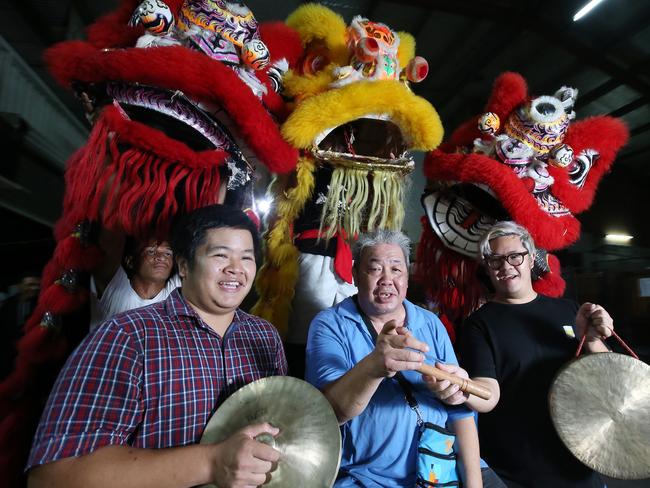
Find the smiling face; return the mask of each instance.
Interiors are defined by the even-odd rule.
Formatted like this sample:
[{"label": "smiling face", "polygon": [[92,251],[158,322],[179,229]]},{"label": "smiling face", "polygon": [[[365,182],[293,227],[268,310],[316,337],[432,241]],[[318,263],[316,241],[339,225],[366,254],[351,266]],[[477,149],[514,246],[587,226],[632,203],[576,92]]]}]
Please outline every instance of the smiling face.
[{"label": "smiling face", "polygon": [[379,318],[383,321],[401,317],[403,313],[403,302],[406,296],[408,284],[408,272],[403,251],[400,246],[393,244],[381,244],[365,248],[362,253],[360,262],[353,271],[354,282],[358,288],[359,303],[364,312],[372,319]]},{"label": "smiling face", "polygon": [[[223,326],[227,328],[231,321],[235,311],[240,305],[251,289],[256,273],[256,267],[253,238],[248,230],[224,227],[208,230],[202,243],[197,247],[193,263],[189,263],[184,257],[179,259],[179,273],[182,279],[182,291],[184,298],[188,300],[204,321],[214,328],[219,329]],[[225,332],[224,328],[217,332]]]},{"label": "smiling face", "polygon": [[527,254],[523,257],[523,262],[517,266],[511,265],[505,257],[514,253],[523,253],[527,252],[519,236],[513,235],[495,238],[489,241],[491,252],[490,258],[496,261],[495,257],[502,257],[496,270],[486,264],[486,270],[495,289],[495,300],[508,303],[526,303],[537,297],[532,286],[531,272],[533,264],[533,257]]}]

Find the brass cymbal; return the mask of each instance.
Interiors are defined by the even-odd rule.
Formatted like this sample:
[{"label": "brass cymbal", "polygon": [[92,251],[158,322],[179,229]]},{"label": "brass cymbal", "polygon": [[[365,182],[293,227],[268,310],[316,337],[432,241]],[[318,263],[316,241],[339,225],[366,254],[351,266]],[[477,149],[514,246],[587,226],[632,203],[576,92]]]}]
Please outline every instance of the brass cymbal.
[{"label": "brass cymbal", "polygon": [[[341,450],[341,438],[338,420],[328,401],[320,391],[305,381],[286,376],[275,376],[261,379],[242,387],[227,399],[217,410],[207,424],[200,442],[204,444],[223,441],[237,431],[249,425],[266,422],[280,429],[280,433],[272,440],[264,438],[259,440],[271,445],[281,453],[277,468],[271,473],[271,479],[264,487],[306,488],[317,487],[331,488],[339,469]],[[214,484],[204,486],[214,488]]]},{"label": "brass cymbal", "polygon": [[556,376],[549,393],[549,400],[551,417],[559,436],[573,455],[590,468],[604,475],[620,479],[641,479],[650,477],[650,366],[629,356],[615,353],[587,354],[566,364]]}]

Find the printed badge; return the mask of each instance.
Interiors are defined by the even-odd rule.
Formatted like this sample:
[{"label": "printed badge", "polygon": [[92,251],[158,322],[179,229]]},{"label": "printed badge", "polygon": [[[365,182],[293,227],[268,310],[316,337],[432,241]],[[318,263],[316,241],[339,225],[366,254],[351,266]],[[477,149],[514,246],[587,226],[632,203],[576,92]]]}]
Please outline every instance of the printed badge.
[{"label": "printed badge", "polygon": [[575,333],[572,325],[564,325],[563,328],[566,335],[571,338],[575,338]]}]

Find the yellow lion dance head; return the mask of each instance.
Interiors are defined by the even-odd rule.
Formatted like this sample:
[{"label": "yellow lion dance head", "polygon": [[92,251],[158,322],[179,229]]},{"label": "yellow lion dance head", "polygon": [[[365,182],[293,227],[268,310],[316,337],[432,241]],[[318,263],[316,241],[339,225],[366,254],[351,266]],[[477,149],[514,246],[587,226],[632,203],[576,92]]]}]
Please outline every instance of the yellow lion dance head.
[{"label": "yellow lion dance head", "polygon": [[[361,232],[379,229],[400,230],[404,219],[404,196],[408,181],[407,177],[414,167],[411,150],[430,151],[442,141],[443,131],[439,116],[429,102],[413,93],[408,82],[418,82],[426,76],[428,69],[425,59],[415,56],[415,42],[410,34],[392,31],[388,26],[357,16],[348,26],[338,14],[321,5],[305,4],[288,17],[287,24],[299,33],[304,49],[303,59],[284,78],[285,95],[293,102],[292,112],[281,128],[283,137],[301,152],[296,170],[288,177],[279,177],[272,183],[270,191],[274,202],[273,215],[267,237],[267,260],[258,277],[259,300],[253,312],[268,319],[283,333],[306,338],[306,327],[319,310],[337,302],[329,297],[300,298],[311,304],[291,314],[293,295],[314,294],[313,290],[298,286],[302,276],[310,272],[301,254],[314,254],[331,258],[330,270],[336,281],[351,283],[351,262],[348,244]],[[298,315],[301,324],[294,327],[293,318]],[[291,334],[291,328],[302,329],[296,334]],[[325,288],[322,276],[318,282]]]}]

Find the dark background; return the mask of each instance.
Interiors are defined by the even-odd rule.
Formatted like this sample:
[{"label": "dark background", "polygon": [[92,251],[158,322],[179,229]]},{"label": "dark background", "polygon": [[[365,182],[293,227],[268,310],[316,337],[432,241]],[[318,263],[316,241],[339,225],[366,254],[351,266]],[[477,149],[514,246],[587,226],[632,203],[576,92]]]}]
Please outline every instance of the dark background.
[{"label": "dark background", "polygon": [[[580,301],[590,300],[604,305],[613,316],[619,333],[647,362],[650,356],[650,298],[640,295],[641,280],[650,278],[650,231],[647,222],[650,173],[650,1],[606,0],[584,19],[573,23],[572,16],[587,0],[492,0],[458,0],[344,1],[336,0],[321,2],[343,15],[346,21],[359,14],[415,35],[418,54],[429,60],[429,78],[412,89],[435,105],[448,132],[468,117],[481,111],[495,77],[506,69],[523,73],[533,94],[551,94],[564,84],[580,89],[576,110],[579,119],[602,113],[620,117],[630,126],[631,139],[600,186],[594,205],[581,216],[584,231],[579,242],[559,254],[568,286],[566,295]],[[117,5],[116,0],[3,0],[0,4],[0,255],[3,263],[0,278],[0,293],[16,280],[21,271],[42,268],[53,251],[52,228],[62,209],[64,161],[86,138],[88,127],[79,104],[69,92],[56,85],[46,72],[42,58],[43,49],[58,41],[83,37],[85,26]],[[302,3],[296,0],[278,1],[259,0],[247,2],[260,21],[281,20]],[[406,230],[413,240],[418,240],[422,178],[415,177],[409,196]],[[634,236],[629,246],[605,244],[603,235],[614,230]],[[642,481],[634,486],[650,486]]]}]

